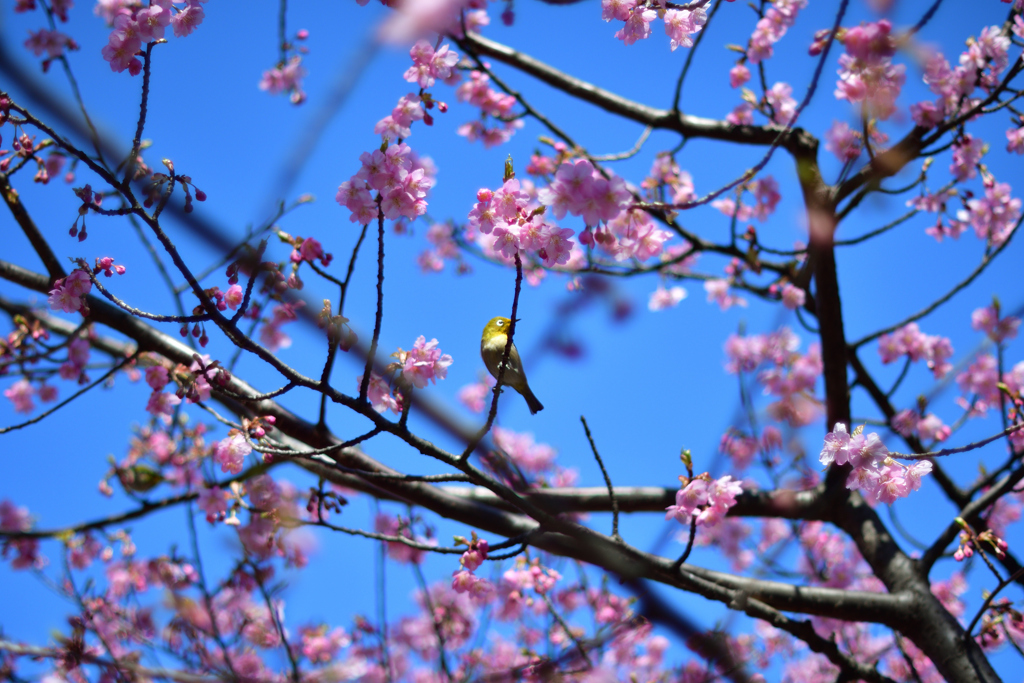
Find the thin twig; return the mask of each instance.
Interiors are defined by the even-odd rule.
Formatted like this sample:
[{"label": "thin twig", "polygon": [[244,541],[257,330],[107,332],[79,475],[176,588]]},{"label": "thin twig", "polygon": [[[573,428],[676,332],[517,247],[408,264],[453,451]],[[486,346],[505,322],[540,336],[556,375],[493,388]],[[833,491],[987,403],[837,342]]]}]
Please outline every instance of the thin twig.
[{"label": "thin twig", "polygon": [[612,483],[606,468],[597,450],[596,445],[584,416],[581,416],[580,419],[583,426],[593,454],[599,466],[608,490],[613,517],[612,528],[612,537],[618,540],[622,540],[618,530],[619,514],[619,510]]}]

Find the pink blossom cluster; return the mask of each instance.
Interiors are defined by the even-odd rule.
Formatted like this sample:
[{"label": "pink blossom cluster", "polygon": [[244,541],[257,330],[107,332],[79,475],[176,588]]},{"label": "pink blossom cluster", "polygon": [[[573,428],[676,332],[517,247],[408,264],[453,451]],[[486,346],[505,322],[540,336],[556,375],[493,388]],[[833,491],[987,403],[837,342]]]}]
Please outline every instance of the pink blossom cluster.
[{"label": "pink blossom cluster", "polygon": [[1000,343],[1016,337],[1022,320],[1014,316],[1006,316],[1000,317],[1000,311],[998,305],[991,305],[986,307],[979,308],[973,311],[971,318],[971,328],[977,331],[983,331],[993,341]]},{"label": "pink blossom cluster", "polygon": [[967,42],[967,50],[961,54],[959,60],[960,66],[972,70],[977,79],[977,86],[989,93],[999,86],[1001,73],[1009,66],[1009,59],[1008,50],[1012,42],[1008,35],[1004,35],[1002,27],[994,25],[983,28],[978,37]]},{"label": "pink blossom cluster", "polygon": [[145,374],[146,382],[153,391],[147,401],[146,411],[155,416],[163,415],[170,416],[174,411],[175,407],[181,403],[181,398],[174,393],[162,392],[163,388],[171,381],[167,369],[162,366],[154,366],[147,369]]},{"label": "pink blossom cluster", "polygon": [[578,159],[571,162],[562,163],[555,173],[554,181],[538,192],[538,200],[545,206],[551,207],[552,211],[557,219],[562,219],[568,213],[582,217],[587,226],[595,226],[611,220],[620,214],[627,206],[632,196],[623,179],[617,175],[607,179],[588,159]]},{"label": "pink blossom cluster", "polygon": [[[957,404],[969,412],[972,417],[985,415],[990,408],[998,409],[1002,404],[1003,395],[1000,388],[1000,382],[1011,395],[1019,397],[1024,396],[1024,361],[1019,362],[1000,377],[997,358],[991,354],[984,353],[978,355],[966,370],[957,375],[956,380],[963,395],[956,400]],[[1018,448],[1024,447],[1024,434],[1019,430],[1010,435],[1011,442]]]},{"label": "pink blossom cluster", "polygon": [[941,53],[936,52],[929,56],[925,63],[923,80],[938,97],[934,102],[922,102],[911,106],[911,114],[916,124],[929,129],[942,122],[947,115],[957,115],[975,106],[979,100],[971,96],[978,86],[990,92],[998,83],[1000,75],[1008,64],[1009,37],[1003,36],[1000,27],[990,26],[983,29],[979,38],[968,40],[968,48],[960,56],[958,66],[952,67]]},{"label": "pink blossom cluster", "polygon": [[302,80],[307,75],[307,71],[302,65],[302,55],[293,55],[288,61],[264,72],[258,84],[259,89],[267,92],[272,95],[284,93],[289,93],[289,98],[292,104],[298,105],[303,103],[307,97],[302,88]]},{"label": "pink blossom cluster", "polygon": [[728,360],[725,368],[729,373],[752,372],[765,362],[769,362],[781,367],[787,366],[792,363],[800,342],[799,338],[786,326],[774,332],[764,335],[730,335],[725,344],[725,350]]},{"label": "pink blossom cluster", "polygon": [[[959,545],[953,556],[956,561],[960,562],[973,556],[976,548],[984,549],[987,545],[989,550],[999,558],[1005,557],[1005,551],[1008,547],[1007,542],[998,536],[990,529],[984,531],[980,534],[976,534],[971,530],[964,529],[959,535]],[[990,648],[994,643],[988,642]],[[1024,636],[1024,630],[1018,626],[1022,632]]]},{"label": "pink blossom cluster", "polygon": [[78,44],[69,36],[60,32],[47,29],[41,29],[37,31],[30,31],[30,35],[23,45],[36,56],[42,56],[45,52],[48,61],[61,56],[67,51],[75,51],[79,49]]},{"label": "pink blossom cluster", "polygon": [[429,383],[435,383],[439,379],[445,379],[447,375],[447,369],[453,362],[451,355],[442,353],[438,346],[437,338],[427,342],[422,334],[415,341],[411,350],[405,351],[401,347],[391,356],[397,359],[397,366],[403,378],[416,388],[424,388]]},{"label": "pink blossom cluster", "polygon": [[[65,155],[59,151],[53,151],[47,157],[44,162],[39,163],[39,156],[36,157],[37,165],[37,172],[33,179],[34,181],[44,185],[54,178],[60,175],[64,167],[66,159]],[[74,177],[70,171],[65,177],[66,182],[72,182]]]},{"label": "pink blossom cluster", "polygon": [[[1015,604],[1005,597],[1001,597],[994,600],[981,618],[980,631],[976,637],[979,644],[985,652],[995,652],[1008,644],[1012,647],[1019,647],[1024,641],[1024,614],[1018,610]],[[1002,539],[986,539],[992,551],[998,558],[1004,558],[1007,545]]]},{"label": "pink blossom cluster", "polygon": [[[738,572],[747,570],[754,562],[757,555],[745,544],[752,532],[749,525],[734,517],[721,520],[718,524],[703,528],[701,533],[695,537],[695,546],[703,547],[708,546],[718,549],[724,557],[728,559],[733,570]],[[688,541],[688,531],[680,531],[680,539],[685,533]]]},{"label": "pink blossom cluster", "polygon": [[237,474],[242,471],[242,467],[245,463],[248,455],[253,452],[253,448],[242,432],[232,429],[230,434],[216,442],[213,447],[213,459],[220,467],[220,471],[232,474]]},{"label": "pink blossom cluster", "polygon": [[943,423],[939,417],[932,413],[922,416],[919,411],[912,409],[904,409],[892,417],[890,424],[897,433],[905,437],[916,436],[924,441],[944,441],[951,435],[951,428]]},{"label": "pink blossom cluster", "polygon": [[774,44],[780,41],[787,31],[795,22],[799,11],[807,6],[807,0],[773,0],[765,12],[763,17],[758,21],[750,39],[746,52],[746,59],[752,64],[758,64],[774,55]]},{"label": "pink blossom cluster", "polygon": [[[456,91],[457,101],[465,102],[480,109],[483,118],[464,124],[458,128],[458,134],[465,137],[471,142],[482,140],[485,146],[489,148],[506,142],[511,138],[515,131],[524,125],[522,120],[514,116],[513,108],[517,102],[514,96],[496,91],[490,85],[490,76],[480,71],[472,70],[467,79],[460,84]],[[495,118],[499,125],[488,127],[485,122],[487,117]]]},{"label": "pink blossom cluster", "polygon": [[[68,542],[68,556],[69,564],[76,569],[83,569],[91,566],[94,561],[103,556],[105,548],[91,533],[87,532],[83,535],[79,536],[73,536]],[[154,565],[160,562],[158,560],[153,560]]]},{"label": "pink blossom cluster", "polygon": [[954,187],[943,192],[935,193],[923,191],[921,195],[907,201],[907,205],[917,210],[936,214],[936,222],[924,230],[926,234],[933,237],[937,242],[941,242],[945,236],[956,240],[967,228],[967,224],[957,220],[950,220],[948,226],[944,221],[944,216],[949,199],[958,196],[958,192]]},{"label": "pink blossom cluster", "polygon": [[[237,310],[244,300],[244,292],[240,285],[235,284],[230,286],[227,291],[223,296],[223,303],[232,310]],[[220,308],[220,302],[218,302],[217,307]]]},{"label": "pink blossom cluster", "polygon": [[290,347],[292,342],[291,338],[282,330],[283,325],[299,320],[297,310],[306,304],[303,300],[292,302],[275,305],[272,310],[270,319],[265,321],[261,327],[259,333],[260,340],[271,352]]},{"label": "pink blossom cluster", "polygon": [[391,113],[378,121],[374,128],[374,133],[380,135],[385,139],[397,139],[401,140],[410,137],[412,133],[411,126],[415,121],[426,120],[426,113],[423,99],[418,95],[411,93],[401,97]]},{"label": "pink blossom cluster", "polygon": [[553,145],[558,156],[548,156],[538,153],[533,153],[526,168],[526,173],[535,176],[549,176],[554,174],[561,160],[567,157],[568,148],[564,143],[557,142]]},{"label": "pink blossom cluster", "polygon": [[114,259],[111,257],[101,257],[96,259],[96,266],[94,270],[95,273],[103,272],[106,277],[112,277],[114,273],[121,275],[125,274],[127,268],[123,265],[114,265]]},{"label": "pink blossom cluster", "polygon": [[970,198],[965,202],[966,208],[957,212],[958,221],[973,228],[977,237],[997,247],[1006,242],[1014,231],[1021,216],[1021,199],[1011,195],[1011,186],[1007,183],[998,183],[990,173],[985,172],[982,177],[984,189],[984,196]]},{"label": "pink blossom cluster", "polygon": [[734,126],[740,126],[753,125],[754,121],[753,112],[755,111],[756,97],[751,91],[744,89],[743,93],[744,101],[739,104],[730,112],[725,117],[726,122]]},{"label": "pink blossom cluster", "polygon": [[[382,0],[381,4],[395,9],[381,27],[379,34],[382,39],[394,44],[406,44],[425,35],[437,33],[448,33],[462,38],[462,23],[465,22],[467,31],[479,32],[480,27],[488,25],[490,20],[485,11],[479,8],[486,7],[486,0],[440,0],[424,3],[396,3],[391,0]],[[356,0],[360,6],[366,6],[370,0]]]},{"label": "pink blossom cluster", "polygon": [[[45,53],[47,57],[43,64],[44,71],[48,70],[50,60],[60,57],[67,51],[79,50],[79,46],[72,38],[58,31],[47,29],[42,29],[35,31],[29,30],[29,38],[25,41],[24,45],[37,56],[41,56]],[[49,9],[60,22],[67,22],[69,17],[68,13],[74,0],[50,0]],[[15,14],[33,11],[37,8],[35,0],[17,0],[14,9]]]},{"label": "pink blossom cluster", "polygon": [[743,61],[743,59],[731,68],[729,73],[730,85],[731,88],[736,88],[742,86],[750,80],[751,76],[749,69]]},{"label": "pink blossom cluster", "polygon": [[494,427],[492,431],[495,446],[503,452],[520,468],[529,474],[537,474],[552,470],[557,453],[553,447],[543,443],[535,443],[533,435],[528,433],[518,433],[506,428]]},{"label": "pink blossom cluster", "polygon": [[[628,208],[633,194],[618,175],[607,178],[585,159],[562,162],[554,173],[554,180],[537,194],[540,203],[551,208],[556,218],[560,219],[569,214],[582,217],[588,229],[580,234],[580,243],[588,247],[595,247],[619,261],[634,259],[644,261],[662,254],[665,242],[672,237],[670,232],[658,228],[648,213],[639,209]],[[673,200],[685,201],[690,195],[686,194],[686,184],[692,185],[688,174],[671,174],[671,168],[678,169],[670,157],[665,157],[666,175],[659,179],[675,188]],[[647,182],[652,195],[657,191],[656,180],[648,178]]]},{"label": "pink blossom cluster", "polygon": [[1024,517],[1024,497],[1021,492],[1012,492],[1007,495],[999,497],[989,510],[985,518],[986,524],[998,537],[1005,537],[1009,527],[1018,522]]},{"label": "pink blossom cluster", "polygon": [[631,259],[645,261],[663,254],[665,242],[672,238],[672,233],[658,228],[651,217],[647,212],[637,208],[629,208],[619,213],[602,227],[593,230],[589,228],[580,233],[580,243],[588,247],[596,247],[619,262]]},{"label": "pink blossom cluster", "polygon": [[301,654],[313,663],[326,664],[335,660],[342,648],[348,647],[352,643],[352,639],[343,628],[337,627],[329,631],[326,623],[316,627],[300,627],[299,632],[301,639]]},{"label": "pink blossom cluster", "polygon": [[742,493],[743,488],[741,482],[733,480],[732,475],[725,475],[717,479],[711,479],[710,475],[705,473],[689,480],[681,475],[680,480],[683,485],[676,494],[676,504],[667,507],[665,519],[674,519],[687,526],[692,521],[699,526],[713,526],[723,520],[729,509],[736,504],[736,497]]},{"label": "pink blossom cluster", "polygon": [[455,261],[458,274],[465,274],[470,272],[470,267],[462,258],[462,252],[455,238],[455,227],[450,223],[435,223],[427,230],[426,239],[433,246],[421,252],[417,258],[417,262],[423,272],[441,272],[444,267],[445,261]]},{"label": "pink blossom cluster", "polygon": [[198,508],[205,513],[205,517],[208,523],[213,524],[220,521],[224,521],[228,510],[228,501],[230,496],[229,492],[225,491],[218,486],[207,487],[203,486],[199,491],[196,503]]},{"label": "pink blossom cluster", "polygon": [[992,354],[979,354],[966,370],[957,376],[957,382],[962,392],[966,395],[973,395],[973,399],[964,407],[969,407],[974,415],[984,415],[990,407],[1000,406],[1000,391],[998,385],[1000,380],[997,360]]},{"label": "pink blossom cluster", "polygon": [[661,283],[657,288],[650,296],[648,303],[648,309],[651,311],[658,311],[674,307],[687,297],[687,292],[682,286],[674,286],[670,288],[666,288]]},{"label": "pink blossom cluster", "polygon": [[577,470],[560,467],[555,461],[557,454],[556,450],[547,444],[535,442],[533,435],[528,433],[519,433],[508,429],[496,427],[491,431],[496,449],[483,457],[482,461],[485,467],[508,484],[520,487],[542,488],[549,487],[568,487],[576,485],[579,475]]},{"label": "pink blossom cluster", "polygon": [[434,85],[436,80],[440,80],[449,85],[454,85],[459,79],[459,74],[454,68],[459,59],[458,54],[451,50],[449,45],[445,44],[436,50],[428,41],[421,39],[414,44],[409,53],[413,61],[413,65],[403,75],[404,79],[411,83],[416,83],[422,88],[428,88]]},{"label": "pink blossom cluster", "polygon": [[981,158],[987,151],[987,146],[984,141],[969,134],[965,134],[955,139],[952,145],[953,153],[950,171],[957,181],[963,181],[975,177]]},{"label": "pink blossom cluster", "polygon": [[[68,22],[68,13],[73,4],[73,0],[51,0],[50,4],[50,9],[61,22]],[[17,0],[13,11],[16,13],[21,13],[35,10],[37,7],[36,0]],[[112,0],[99,0],[102,2],[109,2]]]},{"label": "pink blossom cluster", "polygon": [[[136,56],[143,44],[163,39],[166,27],[170,24],[176,37],[183,37],[192,33],[204,19],[205,13],[201,6],[207,0],[185,0],[185,8],[173,8],[171,0],[153,0],[149,6],[141,7],[134,3],[120,2],[107,2],[108,10],[103,12],[113,27],[106,46],[102,50],[102,57],[110,63],[111,70],[118,72],[128,70],[133,76],[141,72],[142,63]],[[101,13],[99,6],[96,13]]]},{"label": "pink blossom cluster", "polygon": [[667,246],[660,256],[660,259],[664,265],[660,268],[660,272],[666,276],[674,275],[679,276],[683,276],[689,274],[699,258],[699,252],[696,252],[688,242],[683,244],[673,245]]},{"label": "pink blossom cluster", "polygon": [[[751,667],[763,670],[769,668],[773,657],[780,656],[787,660],[795,660],[794,653],[796,641],[788,634],[762,621],[754,621],[752,632],[739,634],[731,641],[731,650],[745,662],[749,662]],[[798,677],[782,679],[788,681],[816,681],[816,679],[807,679]],[[697,677],[686,679],[687,683],[699,681]],[[752,674],[751,681],[755,681],[760,674]]]},{"label": "pink blossom cluster", "polygon": [[653,201],[670,203],[676,207],[680,207],[697,199],[695,188],[691,174],[687,171],[681,170],[674,157],[667,153],[660,153],[655,157],[648,175],[641,184],[647,198]]},{"label": "pink blossom cluster", "polygon": [[[1019,125],[1015,125],[1006,131],[1007,143],[1007,151],[1019,154],[1024,154],[1024,118],[1018,117],[1018,121]],[[1018,18],[1024,23],[1024,21],[1018,14]]]},{"label": "pink blossom cluster", "polygon": [[[425,199],[427,192],[435,184],[433,164],[429,159],[420,159],[406,143],[400,143],[360,155],[361,168],[352,178],[340,184],[336,197],[337,202],[347,207],[352,213],[350,220],[359,224],[367,224],[377,219],[379,210],[389,221],[403,217],[413,219],[426,213],[427,203]],[[372,198],[371,191],[378,192],[377,199]]]},{"label": "pink blossom cluster", "polygon": [[[847,537],[837,530],[831,529],[820,521],[810,521],[801,525],[798,538],[802,549],[799,568],[814,584],[837,588],[868,590],[876,592],[883,589],[881,583],[875,578],[855,545]],[[835,632],[842,628],[835,620],[816,621],[818,628],[825,627],[821,632]]]},{"label": "pink blossom cluster", "polygon": [[[954,617],[961,618],[965,613],[966,607],[960,596],[967,592],[968,586],[965,576],[962,571],[953,571],[948,579],[932,581],[931,591]],[[1000,502],[1006,498],[999,498]]]},{"label": "pink blossom cluster", "polygon": [[485,539],[477,539],[474,532],[472,542],[465,539],[456,539],[469,547],[460,558],[462,569],[453,572],[452,589],[457,593],[468,593],[477,604],[486,604],[492,601],[496,594],[496,588],[490,581],[475,574],[476,569],[480,567],[487,558],[489,551],[489,542]]},{"label": "pink blossom cluster", "polygon": [[[230,286],[227,292],[224,292],[217,286],[205,289],[203,292],[217,310],[222,312],[228,309],[236,310],[244,299],[244,292],[238,284]],[[186,324],[182,329],[182,337],[188,333],[188,327]],[[200,306],[196,306],[197,312],[202,312],[203,308]],[[201,343],[204,347],[206,345],[201,339]]]},{"label": "pink blossom cluster", "polygon": [[[402,618],[395,626],[395,644],[424,661],[436,661],[442,649],[447,650],[464,647],[478,628],[478,609],[468,595],[458,593],[449,586],[440,583],[416,592],[415,600],[419,610],[415,615]],[[374,676],[370,680],[388,680],[384,675]]]},{"label": "pink blossom cluster", "polygon": [[792,426],[802,426],[810,423],[821,409],[813,394],[816,383],[823,370],[820,348],[814,343],[805,355],[798,353],[799,340],[788,328],[784,327],[767,335],[752,335],[748,336],[732,335],[726,340],[725,349],[728,360],[726,370],[731,373],[751,373],[764,364],[770,365],[756,374],[756,379],[764,388],[764,394],[780,397],[767,407],[768,413],[776,420],[785,422]]},{"label": "pink blossom cluster", "polygon": [[3,391],[4,395],[13,405],[15,412],[22,413],[31,413],[35,408],[35,404],[33,398],[36,392],[32,384],[26,379],[22,378]]},{"label": "pink blossom cluster", "polygon": [[496,191],[483,188],[477,192],[477,202],[469,214],[468,226],[472,235],[484,235],[479,240],[487,244],[488,254],[509,261],[518,253],[537,257],[548,267],[567,264],[575,242],[570,239],[575,231],[544,221],[544,208],[539,206],[516,178],[510,178]]},{"label": "pink blossom cluster", "polygon": [[252,508],[256,511],[264,513],[271,513],[276,511],[288,502],[285,489],[266,474],[262,474],[247,480],[246,489]]},{"label": "pink blossom cluster", "polygon": [[[218,365],[212,362],[209,355],[203,355],[194,360],[188,367],[178,366],[180,372],[185,369],[189,374],[188,378],[183,385],[176,390],[176,394],[187,399],[188,403],[205,402],[211,398],[212,387],[209,381],[212,381],[219,386],[223,386],[230,378],[230,374]],[[273,418],[264,418],[269,424],[273,424]],[[166,370],[161,379],[166,385]],[[257,434],[256,438],[262,437],[262,432]],[[147,369],[147,382],[149,382],[149,373]],[[155,389],[158,387],[151,385]]]},{"label": "pink blossom cluster", "polygon": [[[247,524],[235,522],[230,518],[224,522],[236,527],[239,540],[246,552],[254,558],[263,561],[276,557],[284,559],[286,565],[302,568],[308,563],[309,553],[312,548],[313,539],[306,535],[295,533],[288,533],[287,529],[296,525],[300,520],[300,513],[296,488],[286,482],[273,483],[272,492],[274,508],[265,512],[260,509],[254,509]],[[274,628],[272,620],[261,621],[259,633],[262,637],[276,637],[279,632]],[[248,483],[247,488],[251,487],[254,483]],[[273,632],[267,631],[266,627],[270,628]]]},{"label": "pink blossom cluster", "polygon": [[833,153],[841,162],[846,163],[856,160],[861,155],[863,135],[858,131],[853,129],[845,122],[835,121],[825,135],[825,149]]},{"label": "pink blossom cluster", "polygon": [[[31,538],[13,539],[4,539],[0,544],[0,558],[6,559],[13,550],[14,556],[11,562],[11,569],[41,569],[46,563],[46,558],[40,554],[39,540]],[[0,531],[11,532],[31,531],[33,524],[27,508],[17,507],[7,499],[0,500]]]},{"label": "pink blossom cluster", "polygon": [[747,468],[758,453],[767,454],[782,447],[782,435],[779,429],[772,424],[764,428],[760,438],[739,431],[735,429],[729,429],[721,438],[719,444],[719,451],[729,456],[736,471],[741,471]]},{"label": "pink blossom cluster", "polygon": [[700,31],[707,21],[706,13],[703,7],[694,7],[696,8],[679,10],[671,9],[665,11],[663,16],[666,32],[670,39],[670,48],[673,52],[679,47],[692,47],[694,43],[694,36]]},{"label": "pink blossom cluster", "polygon": [[[710,204],[727,216],[734,217],[739,221],[745,222],[755,218],[761,221],[766,221],[775,210],[781,198],[778,188],[778,183],[770,174],[745,184],[739,188],[740,194],[739,200],[726,198],[714,201]],[[749,191],[754,197],[754,205],[745,204],[742,200],[742,195]]]},{"label": "pink blossom cluster", "polygon": [[[420,535],[414,535],[411,526],[411,521],[407,518],[382,513],[375,516],[374,529],[376,533],[394,537],[400,537],[409,539],[421,545],[436,545],[436,539]],[[391,559],[404,564],[418,564],[422,562],[426,554],[426,550],[413,547],[399,541],[386,541],[387,554]]]},{"label": "pink blossom cluster", "polygon": [[48,303],[52,310],[58,310],[68,313],[79,311],[84,315],[88,315],[89,310],[86,301],[86,297],[91,290],[92,284],[89,273],[81,269],[76,269],[65,278],[59,279],[54,282],[54,288],[49,292]]},{"label": "pink blossom cluster", "polygon": [[792,96],[792,86],[784,82],[776,82],[765,94],[765,101],[770,109],[772,121],[784,127],[794,122],[798,103]]},{"label": "pink blossom cluster", "polygon": [[76,380],[81,384],[87,384],[90,378],[84,373],[89,360],[91,347],[88,338],[76,337],[68,343],[68,359],[58,368],[58,373],[61,378],[67,380]]},{"label": "pink blossom cluster", "polygon": [[328,267],[333,259],[332,254],[324,252],[322,245],[319,241],[314,238],[310,237],[302,240],[293,250],[290,256],[291,262],[296,263],[306,262],[313,263],[318,259],[323,267]]},{"label": "pink blossom cluster", "polygon": [[[404,403],[402,394],[396,391],[394,395],[387,381],[375,373],[371,373],[370,380],[368,386],[367,399],[375,411],[382,414],[389,410],[396,414],[400,414]],[[363,375],[359,375],[356,380],[357,389],[362,386]]]},{"label": "pink blossom cluster", "polygon": [[787,282],[781,285],[774,283],[769,286],[769,292],[778,295],[785,308],[789,310],[795,310],[803,307],[806,301],[806,290]]},{"label": "pink blossom cluster", "polygon": [[[388,637],[381,641],[382,627],[360,617],[351,631],[323,624],[284,628],[284,601],[268,595],[262,586],[276,577],[275,557],[301,569],[308,555],[303,543],[285,530],[297,520],[294,488],[263,475],[233,489],[236,501],[248,494],[249,523],[232,522],[250,562],[232,569],[205,604],[188,593],[198,579],[198,573],[190,563],[169,557],[138,558],[132,539],[121,531],[110,539],[121,538],[122,557],[115,560],[113,549],[90,536],[74,537],[68,543],[71,568],[82,569],[98,558],[107,564],[102,576],[107,584],[85,599],[84,614],[88,637],[99,637],[114,657],[135,656],[134,636],[157,631],[168,634],[166,644],[172,652],[194,651],[203,670],[225,671],[228,659],[235,674],[257,681],[281,677],[266,664],[264,651],[288,645],[303,676],[407,680],[419,675],[413,660],[435,662],[443,642],[454,666],[453,675],[494,674],[519,668],[531,679],[551,661],[535,651],[547,634],[552,646],[567,653],[574,652],[574,639],[583,636],[542,625],[550,620],[549,603],[568,619],[584,607],[605,634],[605,653],[598,665],[604,680],[659,679],[668,641],[653,634],[651,625],[633,623],[630,601],[597,587],[566,585],[559,572],[535,560],[522,559],[495,584],[481,578],[463,595],[455,587],[436,584],[416,596],[417,612],[388,627]],[[482,606],[496,602],[493,617],[516,625],[514,641],[495,634],[487,646],[459,652],[478,636]],[[140,602],[145,592],[162,587],[166,590],[166,603],[178,628],[163,628]],[[433,545],[432,539],[412,535],[411,521],[387,516],[374,525],[380,533],[412,539],[423,545]],[[29,529],[28,514],[5,501],[0,504],[0,529],[11,530]],[[15,557],[16,568],[41,567],[35,540],[4,543],[4,555],[23,546],[29,552]],[[487,543],[474,538],[463,558],[464,569],[475,570],[488,553]],[[424,552],[393,540],[387,547],[398,562],[419,562]],[[214,521],[225,514],[226,492],[209,488],[211,504],[201,506]],[[207,641],[216,630],[237,635],[227,648],[209,647]],[[388,660],[381,659],[380,647],[388,647]],[[386,674],[380,665],[383,660],[393,668]]]},{"label": "pink blossom cluster", "polygon": [[550,594],[559,580],[563,579],[561,574],[554,569],[542,566],[539,559],[535,559],[527,563],[524,558],[519,558],[514,567],[503,573],[502,580],[505,585],[521,595],[528,591],[532,591],[540,595]]},{"label": "pink blossom cluster", "polygon": [[904,356],[913,362],[924,360],[937,379],[942,379],[953,367],[949,361],[954,351],[949,339],[944,337],[928,335],[921,332],[917,324],[912,322],[907,324],[891,333],[882,335],[878,342],[879,353],[883,364],[889,364]]},{"label": "pink blossom cluster", "polygon": [[877,501],[889,504],[920,488],[921,478],[932,471],[932,463],[926,460],[917,461],[910,466],[906,466],[892,459],[886,447],[874,431],[864,437],[862,428],[857,428],[851,436],[843,423],[837,423],[832,432],[826,435],[819,460],[825,466],[850,464],[852,468],[845,485],[848,489],[861,491],[869,501]]},{"label": "pink blossom cluster", "polygon": [[872,64],[882,63],[895,55],[897,48],[895,39],[891,34],[891,22],[884,19],[877,22],[868,23],[840,31],[837,37],[851,57],[865,63]]},{"label": "pink blossom cluster", "polygon": [[[163,587],[177,591],[187,589],[198,581],[198,573],[192,564],[182,561],[162,557],[143,562],[127,559],[108,563],[105,573],[109,584],[107,598],[122,598],[133,592],[143,592],[150,589]],[[90,544],[93,549],[99,550],[99,543]]]},{"label": "pink blossom cluster", "polygon": [[658,12],[644,2],[636,0],[602,0],[602,19],[607,22],[614,19],[625,22],[624,26],[613,35],[627,45],[631,45],[638,40],[643,40],[650,36],[651,32],[650,24],[657,18]]},{"label": "pink blossom cluster", "polygon": [[905,66],[892,64],[892,58],[896,51],[896,42],[891,34],[891,23],[885,19],[841,31],[837,37],[846,47],[846,53],[840,56],[839,79],[835,93],[836,99],[848,101],[852,104],[863,103],[870,115],[882,120],[888,120],[896,111],[896,100],[905,81]]},{"label": "pink blossom cluster", "polygon": [[486,408],[488,396],[496,383],[495,379],[488,375],[486,378],[481,381],[465,385],[459,391],[457,395],[458,400],[468,409],[475,413],[481,413]]},{"label": "pink blossom cluster", "polygon": [[717,303],[719,308],[723,310],[728,310],[734,306],[738,306],[742,307],[746,306],[746,299],[735,295],[729,290],[732,286],[732,279],[726,279],[707,280],[705,282],[705,291],[708,295],[708,303]]}]

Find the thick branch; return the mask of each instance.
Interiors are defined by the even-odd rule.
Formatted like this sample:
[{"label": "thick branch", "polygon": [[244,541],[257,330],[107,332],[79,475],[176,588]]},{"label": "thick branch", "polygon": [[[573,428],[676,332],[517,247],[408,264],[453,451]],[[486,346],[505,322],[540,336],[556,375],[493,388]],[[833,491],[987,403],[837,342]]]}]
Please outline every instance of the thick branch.
[{"label": "thick branch", "polygon": [[[709,119],[649,106],[633,101],[572,76],[526,54],[472,32],[461,38],[453,38],[464,50],[496,59],[536,78],[576,99],[590,103],[606,111],[657,129],[673,130],[686,137],[704,138],[746,144],[765,146],[772,145],[784,127],[774,126],[733,125],[721,120]],[[801,129],[793,129],[780,146],[788,148],[806,143],[805,134]]]}]

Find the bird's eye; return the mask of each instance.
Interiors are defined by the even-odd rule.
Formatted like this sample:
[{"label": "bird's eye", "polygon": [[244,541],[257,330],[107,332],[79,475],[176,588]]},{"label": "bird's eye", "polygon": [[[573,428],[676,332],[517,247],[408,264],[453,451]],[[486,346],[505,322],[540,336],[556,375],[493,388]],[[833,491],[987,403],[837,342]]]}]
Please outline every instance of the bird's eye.
[{"label": "bird's eye", "polygon": [[499,320],[498,322],[497,320],[497,324],[499,327],[504,325],[504,321]]}]

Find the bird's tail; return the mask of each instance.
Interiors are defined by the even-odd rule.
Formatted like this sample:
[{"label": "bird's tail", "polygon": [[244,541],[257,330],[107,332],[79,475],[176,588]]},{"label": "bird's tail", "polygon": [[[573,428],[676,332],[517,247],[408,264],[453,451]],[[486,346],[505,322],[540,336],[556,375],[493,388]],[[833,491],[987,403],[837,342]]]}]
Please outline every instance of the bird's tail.
[{"label": "bird's tail", "polygon": [[535,414],[544,408],[543,404],[541,403],[527,385],[525,391],[519,392],[522,394],[526,401],[531,414]]}]

